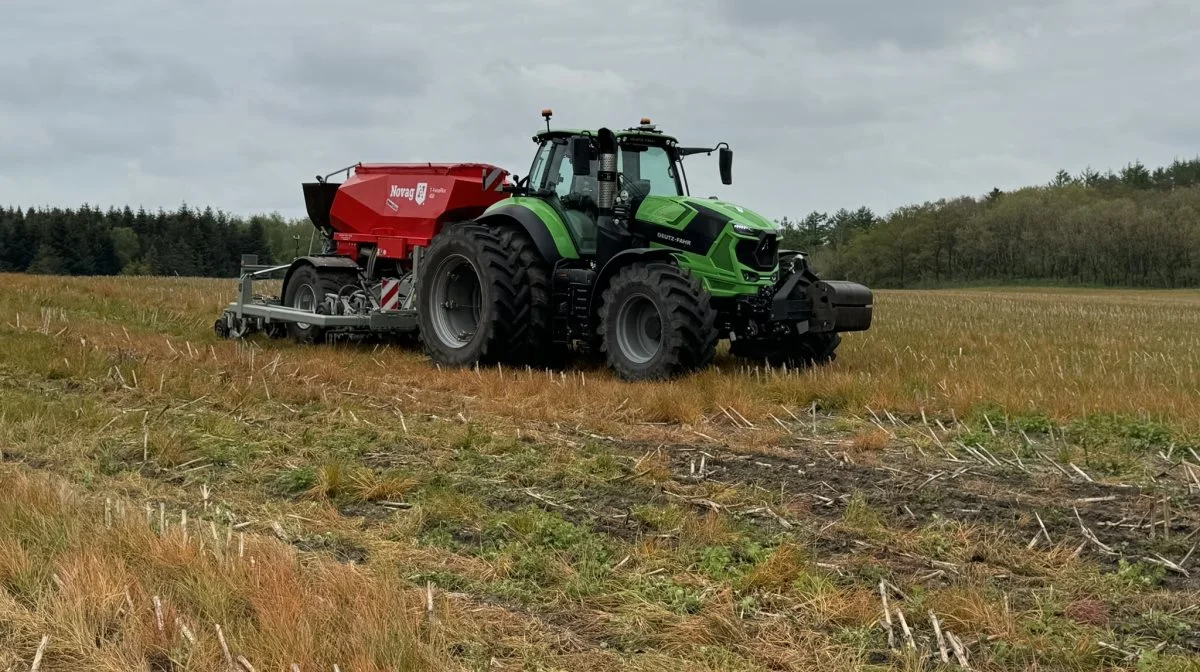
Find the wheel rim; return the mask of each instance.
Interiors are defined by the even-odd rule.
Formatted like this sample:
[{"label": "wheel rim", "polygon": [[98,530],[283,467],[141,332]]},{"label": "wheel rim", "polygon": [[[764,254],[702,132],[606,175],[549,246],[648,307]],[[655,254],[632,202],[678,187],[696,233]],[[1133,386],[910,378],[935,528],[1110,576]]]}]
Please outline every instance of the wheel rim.
[{"label": "wheel rim", "polygon": [[429,311],[434,332],[439,341],[449,347],[456,349],[467,346],[473,338],[478,328],[482,309],[482,286],[477,272],[470,260],[461,255],[452,255],[443,260],[434,273]]},{"label": "wheel rim", "polygon": [[622,305],[617,315],[616,336],[617,344],[623,356],[635,363],[642,364],[650,361],[658,352],[662,345],[662,316],[654,302],[646,296],[640,294],[631,297]]},{"label": "wheel rim", "polygon": [[[316,312],[317,301],[316,292],[312,285],[308,284],[304,284],[299,286],[292,300],[292,308],[309,312]],[[307,323],[296,322],[297,327],[301,329],[308,329],[311,325]]]}]

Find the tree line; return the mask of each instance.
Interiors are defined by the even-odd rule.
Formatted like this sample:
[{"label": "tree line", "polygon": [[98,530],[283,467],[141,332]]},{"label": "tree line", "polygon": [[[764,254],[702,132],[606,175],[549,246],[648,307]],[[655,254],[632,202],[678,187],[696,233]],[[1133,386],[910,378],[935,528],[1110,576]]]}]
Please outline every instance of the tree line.
[{"label": "tree line", "polygon": [[878,216],[867,207],[830,214],[815,212],[800,220],[779,220],[784,229],[782,247],[809,251],[815,267],[828,277],[844,277],[879,287],[912,287],[991,283],[1070,284],[1168,288],[1200,285],[1200,161],[1199,157],[1151,170],[1139,162],[1102,174],[1088,168],[1075,176],[1062,169],[1047,184],[1006,192],[996,189],[980,197],[961,197],[899,208],[886,216]]},{"label": "tree line", "polygon": [[86,204],[77,209],[11,207],[0,209],[0,271],[68,275],[164,275],[230,277],[238,275],[242,254],[258,254],[260,264],[292,259],[297,251],[306,252],[312,227],[306,220],[288,221],[277,214],[258,215],[245,219],[208,208],[200,210],[182,204],[177,210],[150,212],[128,208],[103,210]]},{"label": "tree line", "polygon": [[[989,283],[1074,284],[1145,287],[1200,286],[1200,161],[1199,157],[1151,170],[1139,162],[1103,174],[1088,168],[1075,176],[1062,169],[1046,184],[1006,192],[996,189],[980,197],[968,196],[902,207],[882,217],[866,207],[829,213],[814,212],[799,220],[781,219],[783,248],[806,250],[823,276],[852,279],[877,287],[918,287]],[[137,274],[233,277],[238,273],[241,254],[257,254],[261,263],[284,263],[308,251],[313,229],[307,218],[287,220],[277,213],[242,218],[208,208],[201,210],[182,205],[174,211],[101,208],[87,205],[78,208],[0,209],[0,271],[81,275]]]}]

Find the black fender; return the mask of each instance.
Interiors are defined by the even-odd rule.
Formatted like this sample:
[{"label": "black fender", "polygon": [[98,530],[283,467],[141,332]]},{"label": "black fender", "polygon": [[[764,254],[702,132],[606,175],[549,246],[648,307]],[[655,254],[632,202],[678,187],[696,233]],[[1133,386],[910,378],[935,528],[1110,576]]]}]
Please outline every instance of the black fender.
[{"label": "black fender", "polygon": [[613,256],[600,270],[593,285],[589,305],[589,315],[596,315],[600,305],[600,297],[612,277],[623,267],[636,262],[644,263],[654,261],[675,262],[677,250],[652,248],[638,248],[625,250]]},{"label": "black fender", "polygon": [[330,256],[308,256],[295,259],[286,272],[282,284],[282,292],[286,293],[286,289],[291,278],[296,269],[306,265],[318,268],[334,268],[352,270],[356,273],[361,270],[357,262],[348,257],[328,255]]},{"label": "black fender", "polygon": [[495,227],[510,225],[517,226],[526,232],[547,264],[553,267],[562,257],[546,224],[533,212],[527,208],[517,205],[501,207],[493,212],[476,220],[479,223]]}]

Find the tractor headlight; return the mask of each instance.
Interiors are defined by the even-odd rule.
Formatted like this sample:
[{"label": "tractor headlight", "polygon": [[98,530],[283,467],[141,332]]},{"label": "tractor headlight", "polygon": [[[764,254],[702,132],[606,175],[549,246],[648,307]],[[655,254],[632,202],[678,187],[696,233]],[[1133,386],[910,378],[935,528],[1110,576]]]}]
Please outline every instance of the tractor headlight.
[{"label": "tractor headlight", "polygon": [[745,236],[756,237],[759,235],[760,231],[756,228],[746,224],[738,223],[733,223],[733,231],[737,234]]}]

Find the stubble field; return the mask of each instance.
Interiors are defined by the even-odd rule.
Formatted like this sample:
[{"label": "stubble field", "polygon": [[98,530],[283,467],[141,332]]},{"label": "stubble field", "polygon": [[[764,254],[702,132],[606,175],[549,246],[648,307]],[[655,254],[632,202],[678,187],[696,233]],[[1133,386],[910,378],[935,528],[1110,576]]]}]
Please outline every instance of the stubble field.
[{"label": "stubble field", "polygon": [[0,313],[0,670],[61,670],[145,670],[302,669],[782,670],[841,669],[1196,670],[1200,659],[1200,346],[1200,292],[993,290],[878,292],[873,330],[847,336],[836,364],[808,372],[767,371],[723,356],[715,369],[672,383],[623,384],[603,370],[438,370],[411,346],[297,346],[286,341],[220,342],[210,326],[235,287],[227,280],[5,276]]}]

